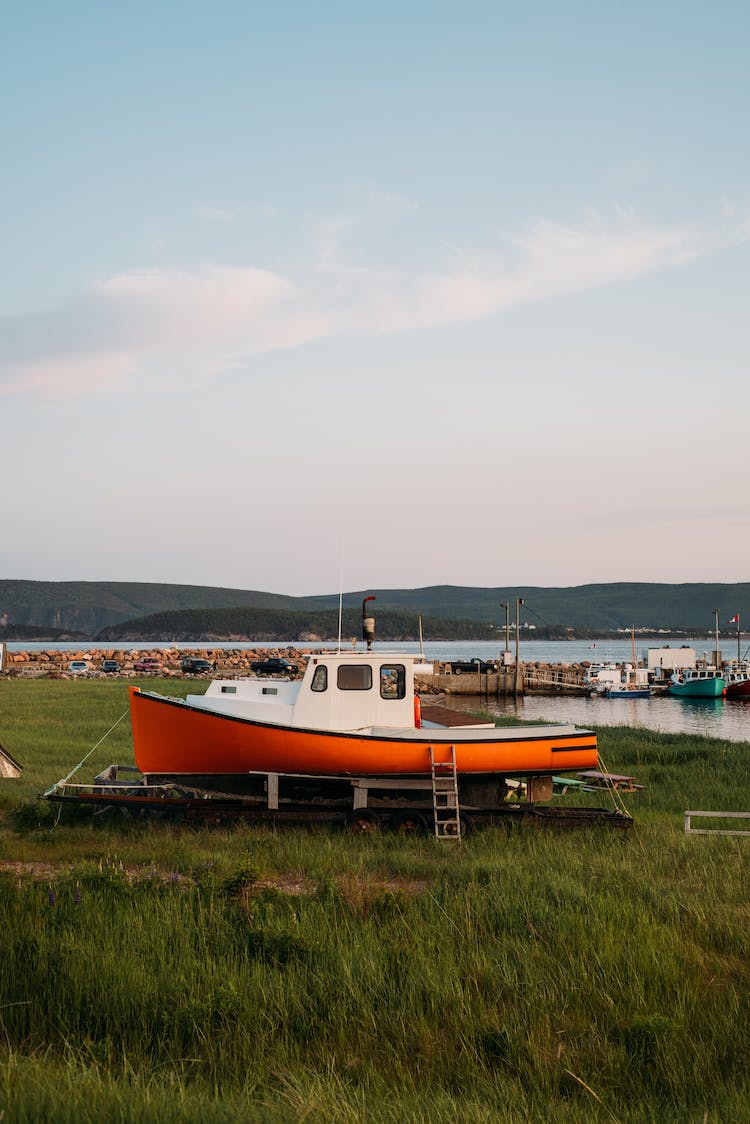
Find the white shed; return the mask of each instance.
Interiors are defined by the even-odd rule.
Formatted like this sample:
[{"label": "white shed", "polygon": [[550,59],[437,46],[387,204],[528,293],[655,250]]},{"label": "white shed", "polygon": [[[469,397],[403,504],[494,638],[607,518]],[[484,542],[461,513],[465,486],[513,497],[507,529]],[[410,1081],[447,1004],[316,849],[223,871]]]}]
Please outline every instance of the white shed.
[{"label": "white shed", "polygon": [[686,646],[675,648],[668,646],[647,650],[647,667],[649,672],[654,672],[657,678],[671,674],[674,670],[684,668],[692,668],[696,666],[696,654],[695,649]]}]

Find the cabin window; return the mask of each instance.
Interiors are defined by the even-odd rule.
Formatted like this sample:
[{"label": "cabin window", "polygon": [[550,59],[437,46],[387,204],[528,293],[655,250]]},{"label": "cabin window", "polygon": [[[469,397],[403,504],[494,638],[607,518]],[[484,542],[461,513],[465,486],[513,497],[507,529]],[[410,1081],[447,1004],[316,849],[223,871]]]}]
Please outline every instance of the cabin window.
[{"label": "cabin window", "polygon": [[221,688],[221,693],[230,694],[237,694],[237,686],[231,686],[223,685]]},{"label": "cabin window", "polygon": [[314,692],[324,692],[327,688],[327,667],[324,665],[319,665],[316,669],[311,682],[311,690]]},{"label": "cabin window", "polygon": [[278,695],[278,688],[274,687],[262,687],[262,695]]},{"label": "cabin window", "polygon": [[344,664],[337,667],[337,685],[340,690],[347,691],[369,690],[372,686],[372,669],[370,665]]},{"label": "cabin window", "polygon": [[406,691],[406,677],[404,665],[381,665],[380,672],[380,694],[383,699],[404,699]]}]

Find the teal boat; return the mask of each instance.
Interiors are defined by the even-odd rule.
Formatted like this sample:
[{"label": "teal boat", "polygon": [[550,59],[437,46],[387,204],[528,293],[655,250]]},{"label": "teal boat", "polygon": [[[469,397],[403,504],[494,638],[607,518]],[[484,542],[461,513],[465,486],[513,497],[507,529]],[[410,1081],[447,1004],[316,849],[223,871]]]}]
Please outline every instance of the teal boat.
[{"label": "teal boat", "polygon": [[678,697],[703,698],[713,698],[722,697],[726,691],[726,682],[722,674],[714,668],[685,668],[673,674],[669,687],[669,694]]}]

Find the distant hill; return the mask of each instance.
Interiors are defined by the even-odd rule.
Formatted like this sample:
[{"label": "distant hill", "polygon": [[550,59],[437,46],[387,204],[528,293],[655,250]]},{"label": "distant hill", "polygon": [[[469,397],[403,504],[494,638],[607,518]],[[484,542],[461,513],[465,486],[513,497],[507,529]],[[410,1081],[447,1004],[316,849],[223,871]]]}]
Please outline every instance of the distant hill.
[{"label": "distant hill", "polygon": [[45,627],[39,627],[28,625],[12,625],[4,627],[0,625],[0,642],[15,642],[19,641],[38,642],[62,642],[82,640],[86,640],[87,636],[81,633],[70,630],[61,630]]},{"label": "distant hill", "polygon": [[[97,641],[116,642],[162,640],[175,642],[186,641],[212,642],[218,640],[268,641],[281,640],[312,643],[316,641],[335,640],[338,635],[338,610],[296,611],[234,608],[222,609],[185,610],[155,614],[107,627],[97,637]],[[433,640],[493,639],[498,637],[498,627],[467,620],[443,620],[428,617],[423,619],[423,634]],[[417,613],[384,611],[377,614],[376,631],[379,640],[414,641],[419,640],[419,621]],[[342,614],[342,641],[347,644],[352,637],[360,638],[362,614],[350,608]]]},{"label": "distant hill", "polygon": [[[440,621],[474,621],[483,626],[504,624],[504,600],[515,606],[517,596],[525,599],[520,618],[553,632],[566,627],[603,633],[630,628],[668,629],[702,633],[713,626],[712,610],[718,606],[722,626],[739,611],[742,622],[750,622],[750,583],[724,584],[609,583],[557,588],[528,586],[483,588],[445,585],[411,589],[382,590],[376,589],[345,593],[344,607],[358,614],[365,595],[376,595],[375,610],[378,619],[386,612],[417,614]],[[44,582],[0,579],[0,619],[7,615],[8,624],[79,633],[93,637],[108,627],[155,614],[188,610],[222,609],[235,611],[246,609],[312,613],[338,610],[338,593],[306,597],[295,597],[252,590],[168,584],[113,582]]]},{"label": "distant hill", "polygon": [[[554,630],[566,626],[581,630],[612,632],[630,627],[702,632],[713,626],[713,608],[719,608],[721,626],[739,611],[741,620],[750,624],[750,583],[721,584],[717,583],[609,583],[556,588],[531,586],[482,588],[451,586],[437,586],[408,590],[369,590],[344,594],[344,606],[357,606],[370,592],[377,595],[376,610],[418,608],[424,613],[449,618],[456,616],[501,624],[504,620],[503,601],[511,604],[511,619],[515,619],[515,598],[524,598],[520,619]],[[329,606],[338,600],[332,595],[306,599],[308,603]]]},{"label": "distant hill", "polygon": [[151,613],[185,609],[248,607],[265,608],[297,608],[300,599],[262,592],[210,587],[148,583],[106,582],[50,582],[2,579],[0,583],[0,617],[6,613],[9,624],[78,631],[92,637],[107,626]]}]

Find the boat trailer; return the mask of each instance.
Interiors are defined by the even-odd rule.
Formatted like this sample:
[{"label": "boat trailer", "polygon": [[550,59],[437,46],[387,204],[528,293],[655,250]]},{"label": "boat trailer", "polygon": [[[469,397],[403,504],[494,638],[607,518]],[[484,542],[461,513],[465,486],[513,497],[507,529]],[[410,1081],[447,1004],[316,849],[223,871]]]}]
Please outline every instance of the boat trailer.
[{"label": "boat trailer", "polygon": [[144,815],[210,824],[244,821],[273,824],[322,825],[343,827],[358,835],[387,829],[403,834],[434,834],[439,838],[459,838],[476,827],[519,823],[570,828],[598,824],[620,829],[632,826],[632,816],[623,808],[546,806],[518,798],[517,790],[509,789],[504,800],[473,802],[462,799],[456,774],[433,768],[432,775],[417,778],[339,777],[257,772],[243,775],[243,792],[229,792],[192,783],[190,779],[144,776],[133,766],[111,765],[86,785],[60,781],[43,795],[61,806],[90,807],[96,815],[118,810],[127,815]]}]

